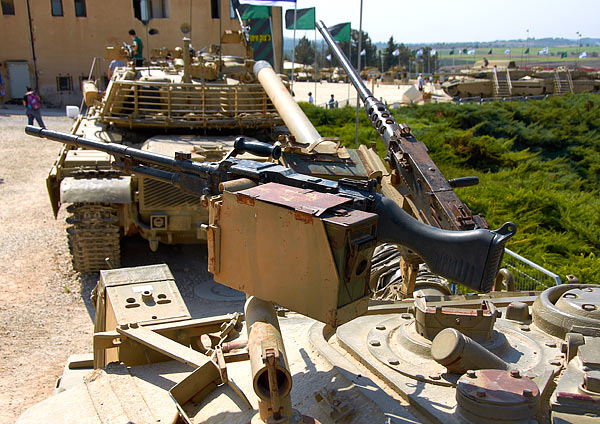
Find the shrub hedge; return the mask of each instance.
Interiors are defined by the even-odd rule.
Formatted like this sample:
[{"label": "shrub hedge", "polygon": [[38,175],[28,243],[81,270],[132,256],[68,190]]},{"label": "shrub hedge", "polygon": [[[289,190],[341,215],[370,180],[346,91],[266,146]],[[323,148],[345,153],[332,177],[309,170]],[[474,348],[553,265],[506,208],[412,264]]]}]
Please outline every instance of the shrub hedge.
[{"label": "shrub hedge", "polygon": [[[409,124],[417,138],[428,146],[431,156],[447,178],[475,175],[481,180],[479,186],[457,189],[457,193],[473,212],[483,214],[494,229],[507,220],[517,223],[518,232],[509,244],[509,248],[558,274],[564,280],[566,274],[574,274],[585,283],[600,283],[600,96],[593,94],[579,94],[526,102],[494,102],[481,105],[441,103],[406,107],[393,111],[396,121]],[[346,147],[354,147],[355,109],[349,107],[331,110],[300,104],[322,136],[338,136]],[[364,112],[360,110],[359,143],[366,143],[377,139],[377,151],[383,156],[385,148],[368,121]]]}]

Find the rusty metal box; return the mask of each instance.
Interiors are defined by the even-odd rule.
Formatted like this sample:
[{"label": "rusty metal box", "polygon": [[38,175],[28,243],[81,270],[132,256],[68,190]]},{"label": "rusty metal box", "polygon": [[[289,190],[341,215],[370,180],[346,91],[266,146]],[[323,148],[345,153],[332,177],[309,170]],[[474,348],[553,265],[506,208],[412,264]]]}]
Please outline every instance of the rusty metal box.
[{"label": "rusty metal box", "polygon": [[216,281],[230,287],[272,302],[336,327],[362,314],[367,310],[369,294],[369,277],[372,253],[375,246],[377,215],[347,207],[349,198],[271,183],[232,193],[225,190],[221,199],[212,201],[210,207],[210,223],[208,227],[209,271],[213,273]]}]

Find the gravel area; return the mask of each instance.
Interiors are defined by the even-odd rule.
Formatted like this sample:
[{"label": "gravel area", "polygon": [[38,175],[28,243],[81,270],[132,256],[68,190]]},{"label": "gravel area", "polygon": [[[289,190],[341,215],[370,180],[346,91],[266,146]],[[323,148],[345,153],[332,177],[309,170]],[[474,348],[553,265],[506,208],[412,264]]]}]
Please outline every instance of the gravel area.
[{"label": "gravel area", "polygon": [[[89,291],[94,284],[90,278],[83,278],[74,272],[70,264],[62,214],[55,220],[46,194],[45,179],[60,149],[60,145],[35,139],[24,134],[25,116],[2,114],[0,120],[0,226],[0,338],[0,422],[13,422],[24,409],[51,394],[55,383],[70,353],[91,351],[91,320],[81,296],[82,292]],[[45,123],[49,128],[68,131],[72,122],[65,117],[45,116]]]},{"label": "gravel area", "polygon": [[[93,311],[88,296],[98,280],[98,274],[80,274],[72,270],[66,237],[64,207],[55,221],[46,191],[45,179],[60,149],[60,144],[27,136],[23,131],[26,121],[21,109],[15,107],[0,112],[0,243],[0,383],[0,423],[14,422],[27,408],[51,395],[69,354],[92,352]],[[168,263],[193,317],[207,316],[242,310],[243,302],[205,300],[197,297],[194,288],[213,285],[212,280],[206,269],[206,250],[204,246],[161,246],[157,252],[151,253],[145,240],[130,237],[122,242],[122,260],[124,267],[158,263]],[[49,129],[68,131],[72,121],[62,115],[61,110],[44,112],[44,120]]]}]

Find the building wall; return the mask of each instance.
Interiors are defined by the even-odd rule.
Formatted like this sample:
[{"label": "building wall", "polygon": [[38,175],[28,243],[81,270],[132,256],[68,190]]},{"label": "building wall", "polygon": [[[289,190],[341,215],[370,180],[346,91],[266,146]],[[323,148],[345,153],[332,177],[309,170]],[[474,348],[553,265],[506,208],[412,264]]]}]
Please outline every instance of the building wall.
[{"label": "building wall", "polygon": [[[148,28],[158,29],[158,34],[146,37],[146,27],[135,18],[132,0],[86,0],[87,17],[75,17],[74,0],[62,0],[64,16],[51,16],[51,0],[14,0],[15,16],[0,15],[0,40],[4,40],[0,52],[0,62],[25,61],[29,64],[32,86],[36,85],[27,8],[29,2],[31,14],[31,29],[35,51],[39,93],[46,104],[56,106],[79,103],[81,99],[80,79],[88,75],[94,57],[103,58],[106,46],[120,47],[124,41],[130,45],[129,29],[134,28],[144,44],[144,56],[148,54],[148,49],[164,47],[171,48],[182,45],[183,34],[179,31],[182,24],[191,24],[191,42],[196,50],[211,44],[219,44],[219,24],[223,30],[239,30],[238,19],[230,19],[230,0],[220,0],[221,10],[221,20],[211,18],[211,0],[168,0],[168,18],[156,18],[149,21]],[[282,37],[281,8],[273,8],[273,20],[275,48],[277,52],[282,52]],[[73,82],[71,91],[58,91],[57,76],[71,77]],[[243,55],[244,50],[240,45],[223,44],[223,54]],[[13,98],[5,64],[2,76],[8,99]],[[102,59],[100,63],[102,74],[106,74],[107,62]]]}]

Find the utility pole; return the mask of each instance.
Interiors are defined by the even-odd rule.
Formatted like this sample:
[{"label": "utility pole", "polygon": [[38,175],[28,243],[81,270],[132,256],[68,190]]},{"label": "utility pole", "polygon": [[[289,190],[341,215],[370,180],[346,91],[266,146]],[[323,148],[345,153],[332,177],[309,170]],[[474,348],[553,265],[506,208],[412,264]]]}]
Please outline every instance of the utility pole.
[{"label": "utility pole", "polygon": [[[357,61],[358,68],[357,70],[360,78],[361,61],[362,41],[362,27],[363,5],[363,0],[360,0],[360,12],[359,29],[358,52],[358,63]],[[355,148],[358,149],[358,134],[359,112],[359,106],[360,102],[358,92],[357,90],[356,101],[356,109],[355,132]]]},{"label": "utility pole", "polygon": [[527,48],[526,66],[528,65],[529,55],[529,29],[526,30],[527,34],[527,38],[526,42]]},{"label": "utility pole", "polygon": [[576,33],[578,37],[579,37],[577,54],[576,63],[575,69],[577,69],[578,65],[580,52],[581,48],[581,38],[582,34],[578,31]]}]

